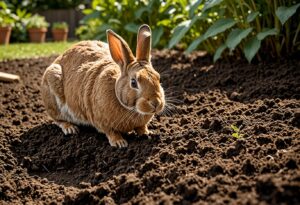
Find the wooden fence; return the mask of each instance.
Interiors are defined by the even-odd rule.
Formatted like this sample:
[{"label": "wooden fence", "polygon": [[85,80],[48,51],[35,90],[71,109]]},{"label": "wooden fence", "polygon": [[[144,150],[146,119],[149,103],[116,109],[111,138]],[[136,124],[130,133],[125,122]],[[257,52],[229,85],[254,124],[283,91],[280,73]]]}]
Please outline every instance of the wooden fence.
[{"label": "wooden fence", "polygon": [[63,9],[59,10],[49,10],[38,12],[39,15],[45,16],[46,20],[50,23],[50,27],[48,28],[47,37],[48,38],[52,38],[51,29],[52,24],[55,22],[61,22],[63,21],[68,23],[69,27],[69,32],[68,37],[72,39],[76,38],[75,33],[76,28],[79,26],[79,22],[84,16],[80,11],[73,9]]}]

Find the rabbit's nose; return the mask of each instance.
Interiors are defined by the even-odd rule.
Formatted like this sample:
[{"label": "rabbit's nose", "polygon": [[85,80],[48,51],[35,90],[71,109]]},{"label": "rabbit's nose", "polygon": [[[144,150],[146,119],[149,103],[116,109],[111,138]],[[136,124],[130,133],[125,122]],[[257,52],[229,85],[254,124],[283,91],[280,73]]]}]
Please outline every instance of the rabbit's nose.
[{"label": "rabbit's nose", "polygon": [[161,104],[161,101],[159,99],[155,99],[155,100],[150,101],[150,103],[156,111],[157,107]]}]

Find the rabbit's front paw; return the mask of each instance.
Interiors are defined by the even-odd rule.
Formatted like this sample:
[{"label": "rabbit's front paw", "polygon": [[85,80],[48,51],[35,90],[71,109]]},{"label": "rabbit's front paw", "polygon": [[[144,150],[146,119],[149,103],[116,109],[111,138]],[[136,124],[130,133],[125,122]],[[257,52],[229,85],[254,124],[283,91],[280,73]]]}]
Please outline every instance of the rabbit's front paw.
[{"label": "rabbit's front paw", "polygon": [[107,136],[107,137],[111,146],[116,147],[123,148],[121,147],[126,147],[128,146],[128,142],[119,134],[114,134],[116,133],[108,135]]},{"label": "rabbit's front paw", "polygon": [[151,136],[149,135],[153,134],[153,132],[149,130],[148,129],[146,125],[145,126],[136,128],[135,130],[138,135],[138,136],[147,135],[149,140],[150,138],[151,140]]},{"label": "rabbit's front paw", "polygon": [[60,127],[65,135],[74,134],[78,134],[79,130],[79,128],[75,125],[71,123],[67,122],[57,121],[53,123]]}]

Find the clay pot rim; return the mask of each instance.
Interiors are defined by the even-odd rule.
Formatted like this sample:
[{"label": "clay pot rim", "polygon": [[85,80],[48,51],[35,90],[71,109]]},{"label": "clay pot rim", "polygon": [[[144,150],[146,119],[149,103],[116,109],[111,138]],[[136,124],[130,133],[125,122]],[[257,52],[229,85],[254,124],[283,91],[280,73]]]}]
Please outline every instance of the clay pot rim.
[{"label": "clay pot rim", "polygon": [[0,30],[11,30],[12,28],[12,26],[3,26],[5,27],[1,26],[0,25]]},{"label": "clay pot rim", "polygon": [[47,32],[47,28],[28,28],[28,31],[31,32]]},{"label": "clay pot rim", "polygon": [[68,32],[70,30],[66,29],[59,29],[55,28],[57,29],[52,29],[52,32]]}]

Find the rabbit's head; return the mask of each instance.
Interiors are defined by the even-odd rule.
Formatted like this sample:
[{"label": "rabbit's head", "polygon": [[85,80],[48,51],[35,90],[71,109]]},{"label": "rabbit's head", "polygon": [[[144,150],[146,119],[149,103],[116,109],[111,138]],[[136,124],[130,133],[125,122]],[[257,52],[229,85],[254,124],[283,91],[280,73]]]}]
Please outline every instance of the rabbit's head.
[{"label": "rabbit's head", "polygon": [[128,109],[133,110],[141,114],[148,115],[152,115],[156,113],[160,113],[164,108],[165,104],[165,100],[164,91],[160,84],[160,74],[151,66],[151,31],[149,25],[143,25],[139,28],[137,40],[136,58],[127,44],[124,39],[110,30],[107,31],[107,38],[112,59],[119,65],[121,72],[120,76],[116,82],[115,89],[116,95],[121,105]]}]

